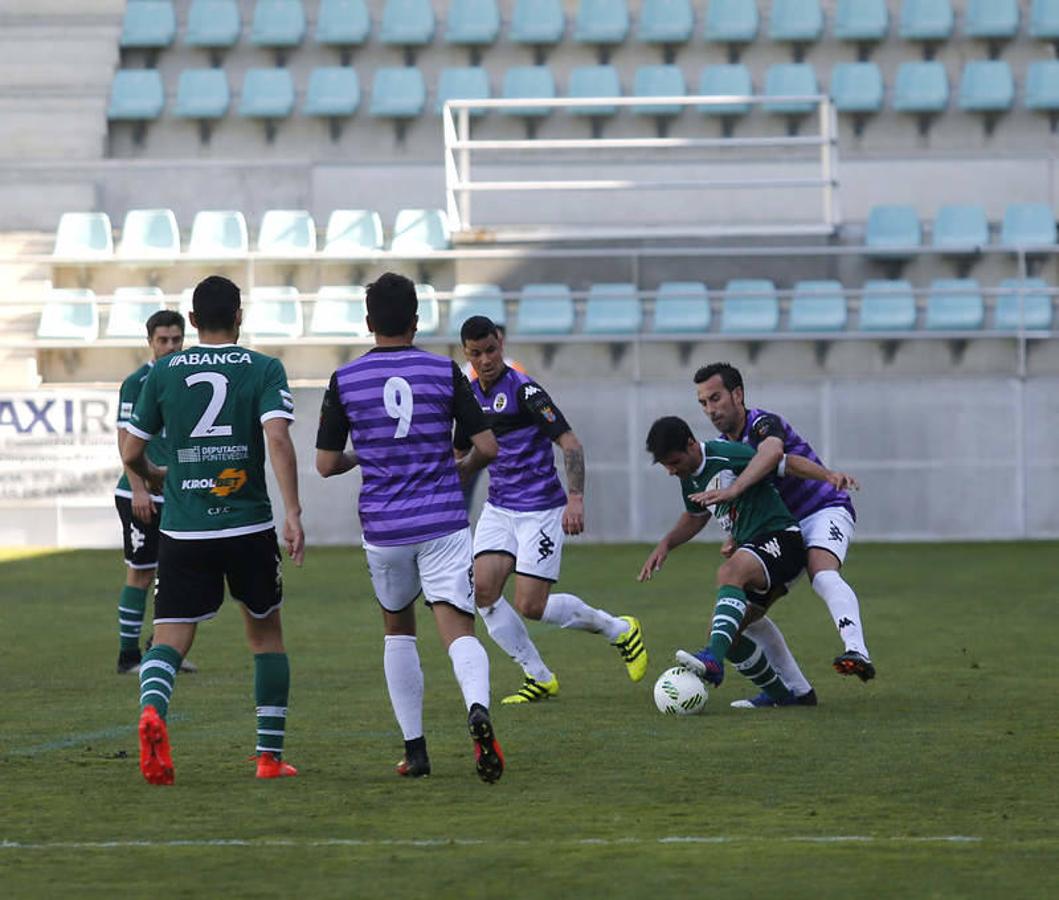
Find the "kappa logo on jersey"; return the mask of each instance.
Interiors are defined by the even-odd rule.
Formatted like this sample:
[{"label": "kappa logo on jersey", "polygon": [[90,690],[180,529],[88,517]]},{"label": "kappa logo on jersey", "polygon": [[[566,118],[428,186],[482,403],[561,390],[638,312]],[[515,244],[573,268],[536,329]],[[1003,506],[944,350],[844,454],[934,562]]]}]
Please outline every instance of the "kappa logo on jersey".
[{"label": "kappa logo on jersey", "polygon": [[243,469],[225,468],[214,478],[196,478],[184,479],[181,483],[181,490],[208,490],[213,494],[220,497],[226,497],[238,491],[246,484],[248,479],[246,471]]},{"label": "kappa logo on jersey", "polygon": [[137,528],[136,525],[130,522],[129,530],[130,532],[130,543],[134,552],[138,552],[145,544],[145,536],[144,532]]},{"label": "kappa logo on jersey", "polygon": [[527,398],[531,397],[535,395],[541,391],[541,389],[533,385],[529,385],[525,390],[524,395]]},{"label": "kappa logo on jersey", "polygon": [[761,546],[761,549],[765,552],[769,553],[773,558],[779,558],[781,554],[781,549],[777,539],[773,538]]},{"label": "kappa logo on jersey", "polygon": [[538,562],[542,562],[553,554],[555,543],[553,539],[545,533],[543,529],[539,529],[540,539],[538,547],[539,555]]},{"label": "kappa logo on jersey", "polygon": [[499,413],[506,409],[508,402],[507,394],[501,393],[495,397],[492,406],[493,411]]},{"label": "kappa logo on jersey", "polygon": [[844,539],[844,535],[837,525],[833,522],[829,522],[829,536],[832,541],[841,543]]}]

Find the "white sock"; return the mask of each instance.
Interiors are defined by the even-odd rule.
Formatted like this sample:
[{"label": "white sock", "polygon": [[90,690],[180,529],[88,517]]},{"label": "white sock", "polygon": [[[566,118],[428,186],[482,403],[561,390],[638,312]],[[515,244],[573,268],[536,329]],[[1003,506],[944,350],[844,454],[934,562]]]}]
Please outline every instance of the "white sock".
[{"label": "white sock", "polygon": [[488,709],[490,700],[489,675],[489,663],[488,656],[483,646],[474,635],[464,635],[453,641],[449,646],[448,650],[454,673],[460,687],[467,709],[476,703]]},{"label": "white sock", "polygon": [[861,624],[858,597],[837,570],[824,570],[816,574],[812,581],[812,588],[825,602],[847,651],[856,651],[869,658]]},{"label": "white sock", "polygon": [[384,672],[394,713],[405,740],[411,740],[423,736],[422,716],[424,681],[415,636],[407,635],[386,635],[384,647]]},{"label": "white sock", "polygon": [[492,639],[520,666],[526,674],[540,682],[548,682],[554,677],[552,672],[544,663],[530,636],[522,618],[510,605],[502,595],[492,606],[477,608]]},{"label": "white sock", "polygon": [[625,620],[615,617],[603,610],[591,607],[575,595],[564,593],[554,593],[549,596],[541,618],[544,622],[564,628],[571,628],[603,634],[612,642],[629,630],[629,625]]},{"label": "white sock", "polygon": [[745,634],[758,644],[769,663],[787,687],[797,696],[801,696],[813,689],[800,669],[788,646],[782,633],[776,624],[766,616],[746,627]]}]

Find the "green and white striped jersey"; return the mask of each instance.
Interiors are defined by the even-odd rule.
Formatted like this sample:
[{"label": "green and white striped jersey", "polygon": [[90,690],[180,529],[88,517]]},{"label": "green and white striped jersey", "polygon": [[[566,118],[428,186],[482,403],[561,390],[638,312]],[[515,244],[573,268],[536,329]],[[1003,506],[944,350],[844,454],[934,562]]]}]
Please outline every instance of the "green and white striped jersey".
[{"label": "green and white striped jersey", "polygon": [[[124,428],[131,416],[143,385],[155,362],[151,361],[141,366],[122,382],[119,392],[119,402],[117,420],[117,428]],[[164,430],[150,441],[147,448],[147,455],[151,462],[158,466],[164,466],[167,462],[165,440],[166,436]],[[115,495],[128,498],[132,497],[131,486],[124,469],[115,489]],[[164,499],[161,495],[153,495],[153,499],[160,502]]]}]

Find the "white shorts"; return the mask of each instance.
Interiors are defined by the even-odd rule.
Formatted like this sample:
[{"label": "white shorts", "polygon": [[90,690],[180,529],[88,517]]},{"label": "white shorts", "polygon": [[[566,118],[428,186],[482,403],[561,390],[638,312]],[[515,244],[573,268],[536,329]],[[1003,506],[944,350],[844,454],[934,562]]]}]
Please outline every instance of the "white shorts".
[{"label": "white shorts", "polygon": [[855,522],[848,510],[843,507],[828,507],[811,514],[800,521],[800,525],[806,549],[821,548],[829,551],[836,556],[840,563],[844,563],[846,553],[855,533]]},{"label": "white shorts", "polygon": [[475,611],[472,546],[470,528],[465,528],[445,536],[414,544],[394,546],[379,546],[364,542],[369,571],[378,602],[387,611],[396,613],[408,607],[422,591],[428,606],[437,603],[447,603],[473,616]]},{"label": "white shorts", "polygon": [[562,528],[563,507],[539,511],[514,511],[494,506],[486,501],[474,534],[474,556],[492,552],[503,553],[515,558],[515,573],[555,583],[559,577],[564,536]]}]

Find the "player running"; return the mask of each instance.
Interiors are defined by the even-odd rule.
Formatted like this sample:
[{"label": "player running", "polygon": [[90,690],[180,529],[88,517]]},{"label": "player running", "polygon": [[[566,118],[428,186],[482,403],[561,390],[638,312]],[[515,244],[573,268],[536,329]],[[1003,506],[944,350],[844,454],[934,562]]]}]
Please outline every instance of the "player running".
[{"label": "player running", "polygon": [[[387,272],[366,289],[367,323],[377,346],[334,372],[324,397],[317,440],[316,467],[324,477],[342,474],[359,464],[364,475],[358,503],[365,553],[384,624],[384,671],[393,709],[404,738],[406,753],[395,769],[400,776],[417,777],[431,774],[423,726],[424,681],[416,641],[415,601],[421,591],[433,615],[468,710],[468,726],[475,748],[477,774],[488,784],[501,778],[505,761],[490,720],[489,656],[474,634],[474,585],[471,535],[451,442],[453,421],[468,435],[474,449],[459,463],[464,475],[481,468],[497,455],[497,446],[465,377],[453,361],[412,346],[418,323],[418,303],[413,282],[402,276]],[[351,436],[353,451],[344,451]]]},{"label": "player running", "polygon": [[[648,658],[639,621],[631,616],[616,617],[568,593],[549,593],[559,576],[564,536],[583,532],[585,466],[583,448],[560,410],[540,385],[504,361],[504,343],[496,325],[488,317],[474,316],[462,323],[461,338],[465,356],[479,376],[470,386],[499,444],[499,457],[490,465],[489,494],[474,534],[475,601],[492,638],[524,671],[526,680],[518,692],[503,699],[504,704],[536,702],[559,694],[559,680],[545,664],[518,614],[556,626],[603,634],[619,651],[632,681],[639,682],[646,672]],[[552,442],[563,450],[568,492],[564,492],[555,468]],[[511,572],[516,573],[515,610],[501,594]],[[455,443],[458,456],[472,447],[466,434],[457,428]]]},{"label": "player running", "polygon": [[[223,600],[225,580],[232,596],[242,605],[249,645],[254,654],[254,684],[257,718],[257,778],[295,776],[298,770],[282,760],[290,676],[279,614],[283,599],[280,557],[264,472],[266,445],[285,505],[283,539],[296,566],[302,563],[304,547],[295,453],[288,430],[295,413],[281,361],[236,345],[242,314],[239,288],[226,278],[211,275],[194,288],[191,322],[199,331],[199,344],[164,358],[149,373],[128,424],[123,459],[127,466],[154,488],[164,480],[166,501],[160,524],[158,579],[155,600],[155,643],[140,663],[140,768],[151,784],[173,784],[174,774],[166,720],[177,671],[192,644],[198,624],[215,616]],[[160,469],[145,457],[146,443],[165,428],[170,449],[168,468]]]}]

